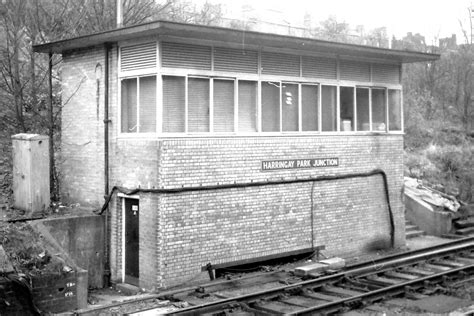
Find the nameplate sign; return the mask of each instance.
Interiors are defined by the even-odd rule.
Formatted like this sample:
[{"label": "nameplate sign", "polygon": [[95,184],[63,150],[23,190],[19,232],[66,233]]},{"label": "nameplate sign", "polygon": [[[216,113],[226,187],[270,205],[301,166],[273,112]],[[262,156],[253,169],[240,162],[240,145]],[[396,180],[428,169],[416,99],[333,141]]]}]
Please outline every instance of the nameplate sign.
[{"label": "nameplate sign", "polygon": [[339,166],[339,162],[338,158],[317,158],[313,159],[304,159],[284,160],[262,161],[262,170],[265,171],[274,170],[291,169],[310,168],[331,167],[335,167]]}]

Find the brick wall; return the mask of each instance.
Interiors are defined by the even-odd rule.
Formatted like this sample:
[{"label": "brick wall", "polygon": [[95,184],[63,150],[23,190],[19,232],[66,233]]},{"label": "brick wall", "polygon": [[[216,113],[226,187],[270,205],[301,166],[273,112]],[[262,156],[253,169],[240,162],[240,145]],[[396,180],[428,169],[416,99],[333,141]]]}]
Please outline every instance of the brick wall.
[{"label": "brick wall", "polygon": [[[144,287],[170,287],[200,276],[202,267],[209,263],[217,264],[307,248],[313,245],[326,245],[325,255],[352,255],[390,245],[390,222],[381,174],[368,177],[308,183],[301,183],[168,194],[140,194],[141,223],[140,274]],[[392,207],[395,221],[395,239],[397,247],[404,244],[404,218],[401,200],[403,156],[403,135],[321,136],[309,137],[264,137],[248,138],[141,140],[119,140],[116,145],[124,150],[117,150],[115,157],[121,166],[116,166],[117,170],[124,170],[124,178],[116,173],[117,181],[137,187],[174,188],[193,186],[256,182],[373,171],[376,167],[387,172]],[[339,157],[339,167],[262,171],[260,161],[284,159],[318,158]],[[116,265],[121,267],[121,257],[116,257]],[[119,242],[111,252],[120,251]],[[113,223],[112,227],[122,227]]]},{"label": "brick wall", "polygon": [[[104,145],[103,141],[104,89],[103,73],[104,69],[104,51],[103,47],[99,47],[76,52],[63,54],[63,64],[61,72],[63,109],[62,114],[61,156],[58,161],[60,185],[63,201],[72,202],[90,206],[97,206],[103,203],[104,187]],[[99,85],[99,99],[97,94],[96,67],[99,63],[102,68],[102,75]]]},{"label": "brick wall", "polygon": [[[184,282],[198,274],[201,268],[209,262],[216,264],[311,247],[312,244],[326,246],[325,254],[346,256],[390,245],[390,224],[382,177],[375,175],[368,178],[356,178],[310,183],[302,183],[161,195],[159,208],[161,248],[159,255],[162,262],[162,268],[159,273],[163,280],[162,285],[169,286]],[[403,139],[402,135],[384,136],[361,136],[279,137],[257,138],[163,140],[159,154],[159,186],[165,188],[250,182],[258,181],[303,178],[311,176],[332,175],[370,171],[377,168],[387,172],[392,208],[396,225],[395,238],[397,246],[404,244],[404,217],[401,201],[403,154]],[[319,158],[339,157],[339,166],[330,168],[261,171],[261,161],[284,159]]]}]

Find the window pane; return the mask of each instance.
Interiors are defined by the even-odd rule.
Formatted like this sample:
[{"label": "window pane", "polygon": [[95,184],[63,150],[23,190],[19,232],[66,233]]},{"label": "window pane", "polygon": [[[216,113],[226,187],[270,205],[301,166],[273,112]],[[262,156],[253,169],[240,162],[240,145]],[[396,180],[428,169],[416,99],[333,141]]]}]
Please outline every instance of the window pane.
[{"label": "window pane", "polygon": [[357,131],[370,131],[369,102],[369,89],[365,88],[357,88],[356,90],[357,98],[356,102],[357,110]]},{"label": "window pane", "polygon": [[176,133],[185,132],[185,77],[163,76],[163,122],[162,124],[163,132],[168,133]]},{"label": "window pane", "polygon": [[389,130],[394,131],[401,131],[401,95],[400,90],[388,90],[389,95]]},{"label": "window pane", "polygon": [[234,132],[234,80],[214,80],[214,94],[213,98],[214,104],[214,132]]},{"label": "window pane", "polygon": [[139,132],[142,133],[152,132],[156,132],[156,76],[151,76],[147,77],[143,77],[139,78],[140,82],[139,89]]},{"label": "window pane", "polygon": [[298,84],[293,84],[283,83],[282,88],[282,119],[283,131],[298,131],[299,120],[298,117],[298,106],[299,102],[298,97]]},{"label": "window pane", "polygon": [[302,99],[302,131],[318,131],[318,86],[312,85],[302,85],[302,93],[301,91]]},{"label": "window pane", "polygon": [[239,110],[238,108],[239,115],[239,119],[238,126],[239,132],[256,132],[256,121],[257,111],[256,113],[257,105],[257,82],[251,81],[238,81],[238,90]]},{"label": "window pane", "polygon": [[354,87],[340,87],[340,111],[341,127],[341,131],[353,131],[354,129]]},{"label": "window pane", "polygon": [[280,131],[280,82],[262,82],[262,131],[266,132],[275,131]]},{"label": "window pane", "polygon": [[137,78],[127,79],[122,80],[121,85],[121,132],[126,133],[137,132]]},{"label": "window pane", "polygon": [[188,128],[189,132],[209,132],[209,102],[210,98],[209,89],[209,79],[193,78],[188,78]]},{"label": "window pane", "polygon": [[372,89],[372,131],[386,131],[386,106],[385,89]]},{"label": "window pane", "polygon": [[336,107],[337,99],[337,90],[335,86],[322,86],[322,105],[321,103],[322,109],[322,131],[336,131],[337,127]]}]

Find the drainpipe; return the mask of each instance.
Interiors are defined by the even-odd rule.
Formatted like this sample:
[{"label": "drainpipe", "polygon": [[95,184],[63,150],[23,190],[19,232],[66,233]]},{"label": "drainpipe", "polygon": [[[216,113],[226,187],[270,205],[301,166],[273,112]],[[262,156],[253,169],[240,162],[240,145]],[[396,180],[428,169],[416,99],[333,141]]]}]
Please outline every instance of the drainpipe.
[{"label": "drainpipe", "polygon": [[48,60],[48,88],[49,124],[48,129],[49,127],[49,167],[50,195],[50,202],[57,199],[55,187],[55,181],[54,177],[55,173],[54,156],[54,125],[53,102],[53,85],[52,81],[53,59],[53,53],[49,51]]},{"label": "drainpipe", "polygon": [[[109,65],[110,43],[105,43],[104,46],[105,55],[104,70],[104,139],[104,197],[107,197],[109,193],[109,124],[111,121],[109,118]],[[111,276],[110,267],[109,240],[108,228],[109,226],[109,213],[108,208],[105,214],[105,238],[104,251],[105,255],[104,270],[104,286],[108,288],[110,281],[110,274]]]}]

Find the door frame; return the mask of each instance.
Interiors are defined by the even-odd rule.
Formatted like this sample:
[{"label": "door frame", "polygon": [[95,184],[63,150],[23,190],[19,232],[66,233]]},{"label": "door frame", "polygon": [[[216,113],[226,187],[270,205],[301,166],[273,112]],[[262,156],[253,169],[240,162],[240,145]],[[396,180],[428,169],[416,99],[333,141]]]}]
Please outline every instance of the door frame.
[{"label": "door frame", "polygon": [[125,263],[126,259],[125,254],[126,249],[125,232],[125,215],[126,217],[125,211],[126,213],[125,206],[125,199],[133,199],[140,200],[139,196],[137,195],[127,195],[122,193],[118,193],[118,197],[120,198],[121,204],[122,214],[121,241],[121,248],[122,252],[121,259],[121,269],[122,267],[121,280],[123,284],[125,281]]}]

